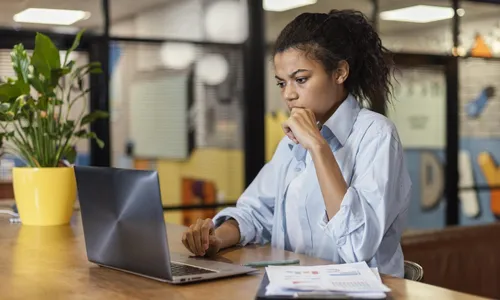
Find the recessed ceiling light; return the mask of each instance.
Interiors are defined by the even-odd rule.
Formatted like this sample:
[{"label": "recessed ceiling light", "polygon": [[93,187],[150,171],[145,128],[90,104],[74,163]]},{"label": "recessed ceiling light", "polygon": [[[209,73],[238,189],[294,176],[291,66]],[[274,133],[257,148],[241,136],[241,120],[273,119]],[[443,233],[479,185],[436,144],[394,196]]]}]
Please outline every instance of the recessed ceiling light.
[{"label": "recessed ceiling light", "polygon": [[29,8],[13,16],[14,22],[27,23],[49,24],[58,25],[70,25],[76,22],[90,17],[90,13],[88,12],[77,10],[48,9],[40,8]]},{"label": "recessed ceiling light", "polygon": [[308,5],[314,4],[318,1],[316,0],[264,0],[263,5],[265,10],[268,11],[275,11],[279,12],[288,10]]},{"label": "recessed ceiling light", "polygon": [[[385,11],[380,14],[380,18],[383,20],[394,21],[408,22],[421,23],[427,23],[442,20],[449,19],[453,17],[454,13],[453,9],[449,7],[432,6],[424,5],[415,5],[417,6],[408,7],[389,11]],[[460,12],[457,11],[457,14],[465,14],[465,12],[462,8]]]}]

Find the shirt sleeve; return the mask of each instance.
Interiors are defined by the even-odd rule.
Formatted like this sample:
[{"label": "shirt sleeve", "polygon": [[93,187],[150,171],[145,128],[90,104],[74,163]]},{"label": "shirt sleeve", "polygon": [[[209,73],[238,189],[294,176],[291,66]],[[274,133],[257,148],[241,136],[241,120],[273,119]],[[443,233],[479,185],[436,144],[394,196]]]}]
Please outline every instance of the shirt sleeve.
[{"label": "shirt sleeve", "polygon": [[361,143],[351,183],[342,201],[340,209],[335,216],[328,221],[326,211],[321,215],[319,223],[327,235],[332,236],[336,242],[340,256],[347,263],[370,260],[376,253],[386,232],[399,214],[407,210],[409,203],[409,197],[411,182],[404,162],[403,151],[399,139],[390,133],[378,133]]},{"label": "shirt sleeve", "polygon": [[280,166],[279,158],[282,154],[284,143],[283,140],[278,147],[273,157],[261,170],[252,182],[239,198],[235,207],[226,208],[219,212],[213,219],[215,226],[217,227],[230,218],[236,219],[240,232],[240,244],[245,245],[249,243],[258,243],[262,244],[270,242],[272,233],[272,229],[276,192],[278,185],[278,174]]}]

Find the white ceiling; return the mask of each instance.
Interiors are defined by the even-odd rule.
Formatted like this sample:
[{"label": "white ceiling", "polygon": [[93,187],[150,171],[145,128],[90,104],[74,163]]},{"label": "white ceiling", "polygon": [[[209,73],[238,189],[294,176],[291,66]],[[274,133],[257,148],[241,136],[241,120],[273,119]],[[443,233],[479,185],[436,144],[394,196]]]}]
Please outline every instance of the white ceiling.
[{"label": "white ceiling", "polygon": [[[13,21],[13,15],[29,7],[38,8],[70,9],[87,11],[91,13],[91,17],[87,20],[83,20],[74,24],[76,26],[82,28],[93,28],[97,30],[102,30],[103,24],[103,19],[101,5],[102,0],[0,0],[0,26],[4,26],[18,28],[35,28],[39,29],[46,28],[54,28],[53,25],[46,26],[38,24],[18,24]],[[110,10],[112,23],[129,18],[142,11],[151,10],[158,6],[168,3],[171,0],[110,0]]]},{"label": "white ceiling", "polygon": [[[77,9],[91,12],[91,16],[88,20],[80,21],[74,25],[78,27],[93,28],[97,30],[102,30],[103,21],[101,7],[101,0],[0,0],[0,27],[31,28],[43,29],[42,25],[16,24],[12,19],[14,14],[30,7]],[[366,14],[370,17],[372,12],[371,0],[318,0],[317,4],[283,12],[266,12],[266,34],[269,39],[273,39],[286,24],[302,12],[327,12],[333,8],[342,9],[350,8],[359,10]],[[141,12],[151,10],[170,2],[183,0],[110,0],[111,20],[112,24],[132,17]],[[451,20],[446,20],[426,24],[380,21],[380,30],[382,34],[400,34],[406,31],[418,31],[438,27],[451,27]],[[500,5],[480,4],[463,1],[463,7],[466,13],[461,22],[467,22],[481,18],[498,17],[500,12]],[[449,5],[449,0],[380,0],[380,11],[420,4],[427,4],[445,6]]]},{"label": "white ceiling", "polygon": [[[284,26],[296,16],[304,12],[327,12],[332,9],[354,9],[359,10],[371,18],[373,9],[371,0],[318,0],[316,4],[295,9],[280,13],[272,12],[266,13],[266,18],[267,24],[276,24],[281,26],[273,26],[275,31]],[[418,31],[430,29],[438,27],[451,27],[451,20],[445,20],[423,24],[387,21],[380,20],[379,25],[379,31],[383,34],[400,34],[406,31]],[[466,11],[465,16],[460,19],[464,23],[480,19],[495,17],[499,18],[500,12],[500,5],[477,3],[462,1],[462,7]],[[379,0],[380,11],[389,10],[416,5],[424,5],[449,6],[450,1],[446,0]],[[269,32],[271,38],[277,34],[277,32]]]}]

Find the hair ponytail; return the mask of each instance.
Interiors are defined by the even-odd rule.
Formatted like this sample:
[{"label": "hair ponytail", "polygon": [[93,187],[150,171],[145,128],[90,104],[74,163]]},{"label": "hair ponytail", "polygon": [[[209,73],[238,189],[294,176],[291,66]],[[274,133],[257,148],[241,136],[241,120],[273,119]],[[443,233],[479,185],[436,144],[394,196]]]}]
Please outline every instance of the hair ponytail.
[{"label": "hair ponytail", "polygon": [[276,42],[273,56],[290,48],[295,48],[306,52],[312,58],[322,63],[326,71],[331,73],[336,70],[340,61],[345,60],[349,65],[349,75],[344,84],[345,88],[361,102],[365,100],[369,102],[372,108],[377,111],[384,109],[392,93],[392,85],[390,79],[394,64],[390,56],[390,52],[383,46],[380,37],[368,21],[364,14],[358,11],[350,10],[332,10],[328,14],[310,13],[304,13],[298,16],[283,29]]}]

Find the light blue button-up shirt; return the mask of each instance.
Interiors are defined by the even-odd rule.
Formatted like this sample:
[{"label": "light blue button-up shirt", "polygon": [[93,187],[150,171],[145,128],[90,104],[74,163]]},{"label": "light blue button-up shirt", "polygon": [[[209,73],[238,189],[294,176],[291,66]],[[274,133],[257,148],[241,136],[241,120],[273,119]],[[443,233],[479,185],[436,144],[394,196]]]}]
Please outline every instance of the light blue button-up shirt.
[{"label": "light blue button-up shirt", "polygon": [[[334,201],[323,198],[314,165],[303,146],[294,144],[287,136],[280,142],[272,159],[263,168],[237,201],[236,207],[225,208],[214,217],[216,227],[231,217],[238,222],[241,235],[240,244],[271,242],[273,247],[301,253],[333,261],[337,263],[366,261],[371,267],[378,267],[381,273],[402,277],[404,273],[404,261],[400,240],[406,221],[410,198],[411,181],[404,160],[403,150],[396,128],[386,117],[360,107],[354,96],[350,95],[323,126],[320,133],[328,142],[337,161],[348,187],[339,211],[329,221],[326,214],[325,201]],[[290,232],[294,232],[298,236],[290,238]],[[294,209],[287,209],[287,205],[293,205]]]}]

